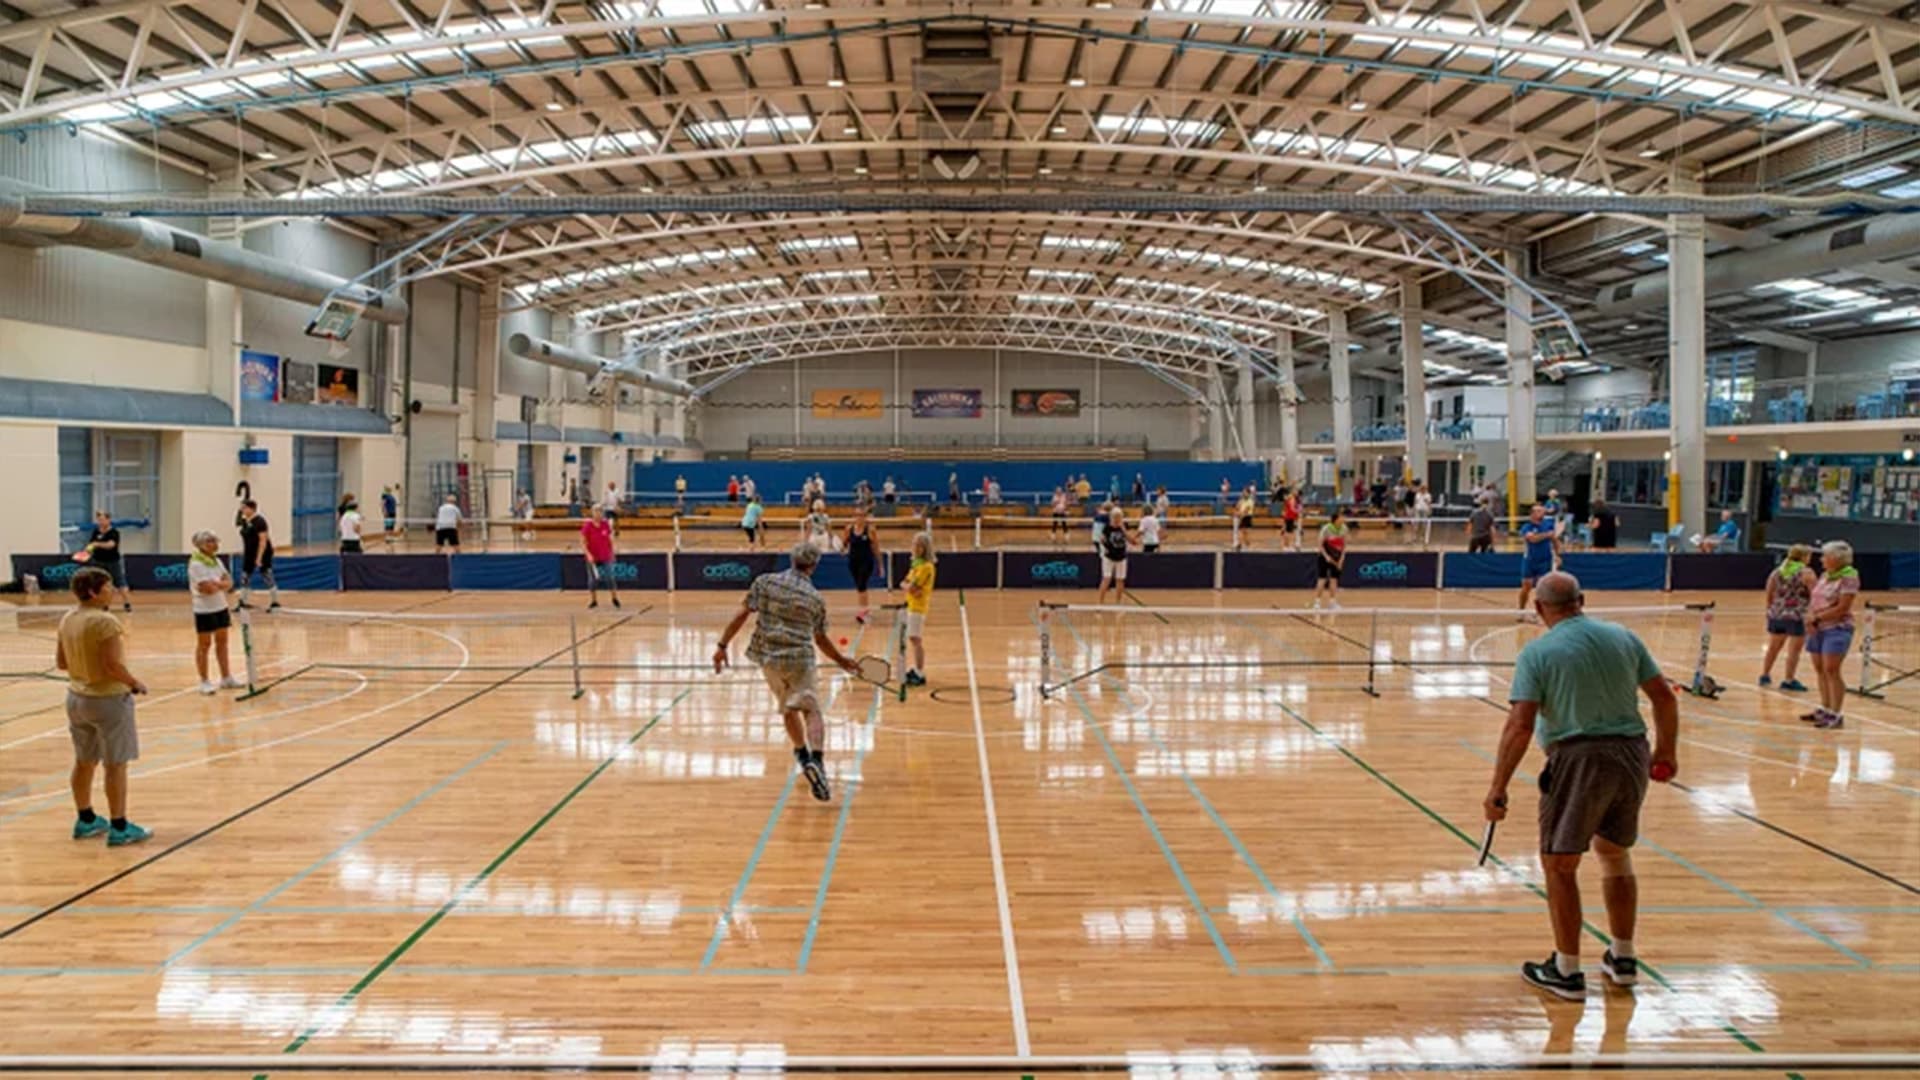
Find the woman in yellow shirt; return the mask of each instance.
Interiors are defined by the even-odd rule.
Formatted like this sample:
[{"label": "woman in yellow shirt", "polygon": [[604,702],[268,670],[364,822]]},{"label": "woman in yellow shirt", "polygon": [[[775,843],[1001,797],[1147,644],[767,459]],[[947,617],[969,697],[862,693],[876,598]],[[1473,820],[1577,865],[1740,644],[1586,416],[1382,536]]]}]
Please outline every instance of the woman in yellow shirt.
[{"label": "woman in yellow shirt", "polygon": [[936,571],[931,537],[924,532],[914,534],[911,548],[912,558],[911,566],[902,583],[906,596],[907,623],[906,630],[912,656],[912,662],[903,680],[903,685],[910,687],[926,685],[923,634],[924,621],[929,608],[934,587]]}]

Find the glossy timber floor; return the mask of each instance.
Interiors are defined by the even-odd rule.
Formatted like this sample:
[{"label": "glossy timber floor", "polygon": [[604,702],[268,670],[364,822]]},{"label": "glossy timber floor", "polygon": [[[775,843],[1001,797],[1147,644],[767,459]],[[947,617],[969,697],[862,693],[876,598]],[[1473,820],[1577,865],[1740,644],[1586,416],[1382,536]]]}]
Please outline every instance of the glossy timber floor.
[{"label": "glossy timber floor", "polygon": [[[1308,617],[1303,593],[1151,593],[1150,605],[1275,610],[1262,616],[1068,611],[1053,620],[1055,677],[1102,667],[1053,704],[1039,701],[1035,592],[940,592],[928,627],[931,689],[904,702],[833,679],[829,805],[809,799],[751,667],[717,680],[696,675],[734,598],[728,594],[629,595],[620,614],[554,594],[290,594],[300,608],[383,609],[403,618],[258,617],[257,659],[267,675],[298,674],[251,701],[194,694],[185,608],[143,596],[130,620],[132,663],[154,686],[138,710],[144,754],[133,779],[134,817],[157,831],[145,848],[72,841],[61,684],[15,674],[0,687],[0,1055],[644,1055],[714,1068],[831,1055],[1139,1055],[1138,1076],[1232,1075],[1236,1055],[1298,1055],[1325,1063],[1482,1062],[1570,1052],[1743,1056],[1765,1053],[1913,1054],[1920,1045],[1920,695],[1854,701],[1846,729],[1819,733],[1795,721],[1804,698],[1757,689],[1758,599],[1718,593],[1711,670],[1732,688],[1717,702],[1683,698],[1682,786],[1655,787],[1643,819],[1641,952],[1657,976],[1577,1005],[1547,1000],[1518,981],[1516,965],[1550,949],[1524,782],[1489,867],[1472,865],[1505,668],[1532,629],[1513,622],[1510,593],[1348,592],[1345,601],[1451,614]],[[1622,614],[1678,677],[1693,666],[1696,615]],[[0,668],[45,667],[48,623],[28,610],[0,628]],[[830,594],[836,633],[882,652],[891,622],[854,627],[850,594]],[[1603,594],[1594,606],[1675,605],[1698,597]],[[571,695],[568,634],[580,634],[586,693]],[[1359,692],[1370,648],[1381,660],[1378,699]],[[1593,868],[1585,878],[1590,920],[1601,925]],[[452,616],[511,612],[509,627]],[[1085,589],[1050,599],[1091,605]]]}]

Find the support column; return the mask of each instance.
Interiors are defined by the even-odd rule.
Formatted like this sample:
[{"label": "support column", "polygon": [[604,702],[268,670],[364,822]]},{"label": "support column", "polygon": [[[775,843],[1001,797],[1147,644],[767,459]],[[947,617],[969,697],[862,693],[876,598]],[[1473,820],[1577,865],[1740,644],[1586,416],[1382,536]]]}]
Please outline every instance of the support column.
[{"label": "support column", "polygon": [[1404,415],[1407,453],[1405,467],[1411,478],[1425,481],[1428,474],[1428,445],[1426,423],[1426,382],[1424,368],[1424,348],[1421,287],[1416,276],[1409,274],[1402,277],[1400,288],[1401,347],[1403,368]]},{"label": "support column", "polygon": [[1813,417],[1812,409],[1815,396],[1815,389],[1817,378],[1818,361],[1820,349],[1819,344],[1815,342],[1810,344],[1806,352],[1805,395],[1808,412],[1806,418],[1810,421]]},{"label": "support column", "polygon": [[1103,421],[1102,361],[1096,356],[1093,360],[1093,370],[1092,383],[1093,391],[1091,404],[1092,414],[1092,431],[1095,445],[1098,446],[1101,438]]},{"label": "support column", "polygon": [[[1668,490],[1668,526],[1684,524],[1691,533],[1706,530],[1706,446],[1705,442],[1706,362],[1704,220],[1701,215],[1676,215],[1669,220],[1669,379],[1671,414]],[[1687,178],[1676,178],[1672,187],[1676,195],[1699,190],[1689,171]]]},{"label": "support column", "polygon": [[[204,285],[208,392],[231,408],[233,426],[241,426],[241,405],[239,352],[245,340],[240,290],[235,286],[209,281]],[[245,246],[239,219],[215,217],[209,220],[207,232],[211,239],[236,247]],[[212,184],[213,191],[237,197],[242,194],[238,181],[229,175]]]},{"label": "support column", "polygon": [[[1537,447],[1535,438],[1534,339],[1532,327],[1532,297],[1517,284],[1509,282],[1505,292],[1508,365],[1508,481],[1506,486],[1509,515],[1517,516],[1536,500]],[[1523,253],[1513,252],[1507,256],[1507,268],[1516,276],[1527,272]]]},{"label": "support column", "polygon": [[1332,418],[1337,474],[1335,487],[1336,496],[1351,490],[1351,483],[1356,478],[1353,433],[1353,408],[1347,313],[1344,309],[1330,308],[1328,313]]},{"label": "support column", "polygon": [[[895,347],[892,356],[892,406],[889,410],[891,417],[893,443],[896,448],[900,446],[902,429],[902,417],[907,410],[902,388],[901,361],[901,351]],[[996,372],[998,354],[996,350]]]},{"label": "support column", "polygon": [[800,361],[796,358],[793,362],[792,387],[792,400],[793,404],[792,419],[792,433],[797,447],[802,433],[802,414],[803,407],[801,385],[801,372]]},{"label": "support column", "polygon": [[1226,373],[1222,368],[1216,365],[1213,379],[1209,383],[1207,391],[1208,409],[1208,435],[1209,459],[1213,461],[1224,461],[1228,457],[1226,431],[1228,421],[1227,411],[1229,407],[1225,385]]},{"label": "support column", "polygon": [[1280,415],[1282,466],[1283,477],[1291,487],[1304,486],[1307,478],[1300,450],[1298,415],[1298,389],[1294,366],[1294,351],[1291,331],[1282,330],[1276,335],[1274,346],[1276,366],[1281,378],[1280,394]]},{"label": "support column", "polygon": [[[474,448],[470,458],[478,470],[515,468],[515,459],[511,447],[503,454],[497,444],[501,287],[498,281],[481,285],[477,316],[477,339],[475,346],[476,382],[472,412]],[[504,488],[484,487],[486,504],[483,509],[491,517],[511,511],[514,484],[508,483]]]},{"label": "support column", "polygon": [[1001,445],[1002,433],[1002,422],[1004,410],[1001,406],[1003,402],[1002,377],[1002,351],[997,346],[994,350],[992,396],[989,406],[992,417],[994,442],[996,447]]},{"label": "support column", "polygon": [[1240,461],[1260,461],[1255,404],[1255,382],[1257,374],[1250,351],[1241,357],[1236,387],[1238,418],[1241,440]]}]

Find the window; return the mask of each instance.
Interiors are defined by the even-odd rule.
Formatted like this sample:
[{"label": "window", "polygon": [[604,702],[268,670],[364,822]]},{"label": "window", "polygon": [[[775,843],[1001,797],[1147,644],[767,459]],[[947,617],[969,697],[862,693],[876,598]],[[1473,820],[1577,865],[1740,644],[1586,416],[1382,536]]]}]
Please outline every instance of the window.
[{"label": "window", "polygon": [[93,429],[64,427],[58,431],[58,440],[61,544],[64,551],[76,550],[85,542],[91,527],[91,517],[96,507],[93,459]]},{"label": "window", "polygon": [[335,537],[337,502],[341,494],[337,438],[296,436],[293,441],[292,485],[293,489],[291,535],[295,545],[328,544]]},{"label": "window", "polygon": [[1606,500],[1615,505],[1641,506],[1659,506],[1664,504],[1666,488],[1665,463],[1660,461],[1611,461],[1607,463],[1606,484]]},{"label": "window", "polygon": [[1724,508],[1739,509],[1742,504],[1746,480],[1746,463],[1741,461],[1708,462],[1707,475],[1708,492],[1707,501],[1708,508],[1719,509]]},{"label": "window", "polygon": [[1757,352],[1749,350],[1740,352],[1709,357],[1707,361],[1708,391],[1708,402],[1751,405],[1755,396],[1755,376],[1757,364]]}]

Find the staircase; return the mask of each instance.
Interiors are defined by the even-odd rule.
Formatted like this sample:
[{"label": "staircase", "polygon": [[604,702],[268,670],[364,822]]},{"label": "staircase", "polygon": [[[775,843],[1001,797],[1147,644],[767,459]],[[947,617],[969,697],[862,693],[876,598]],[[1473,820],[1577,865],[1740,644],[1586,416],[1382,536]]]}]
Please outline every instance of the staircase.
[{"label": "staircase", "polygon": [[1558,489],[1565,495],[1574,489],[1574,477],[1592,471],[1592,453],[1563,450],[1553,450],[1539,455],[1537,460],[1535,485],[1537,494],[1543,497],[1548,490]]}]

